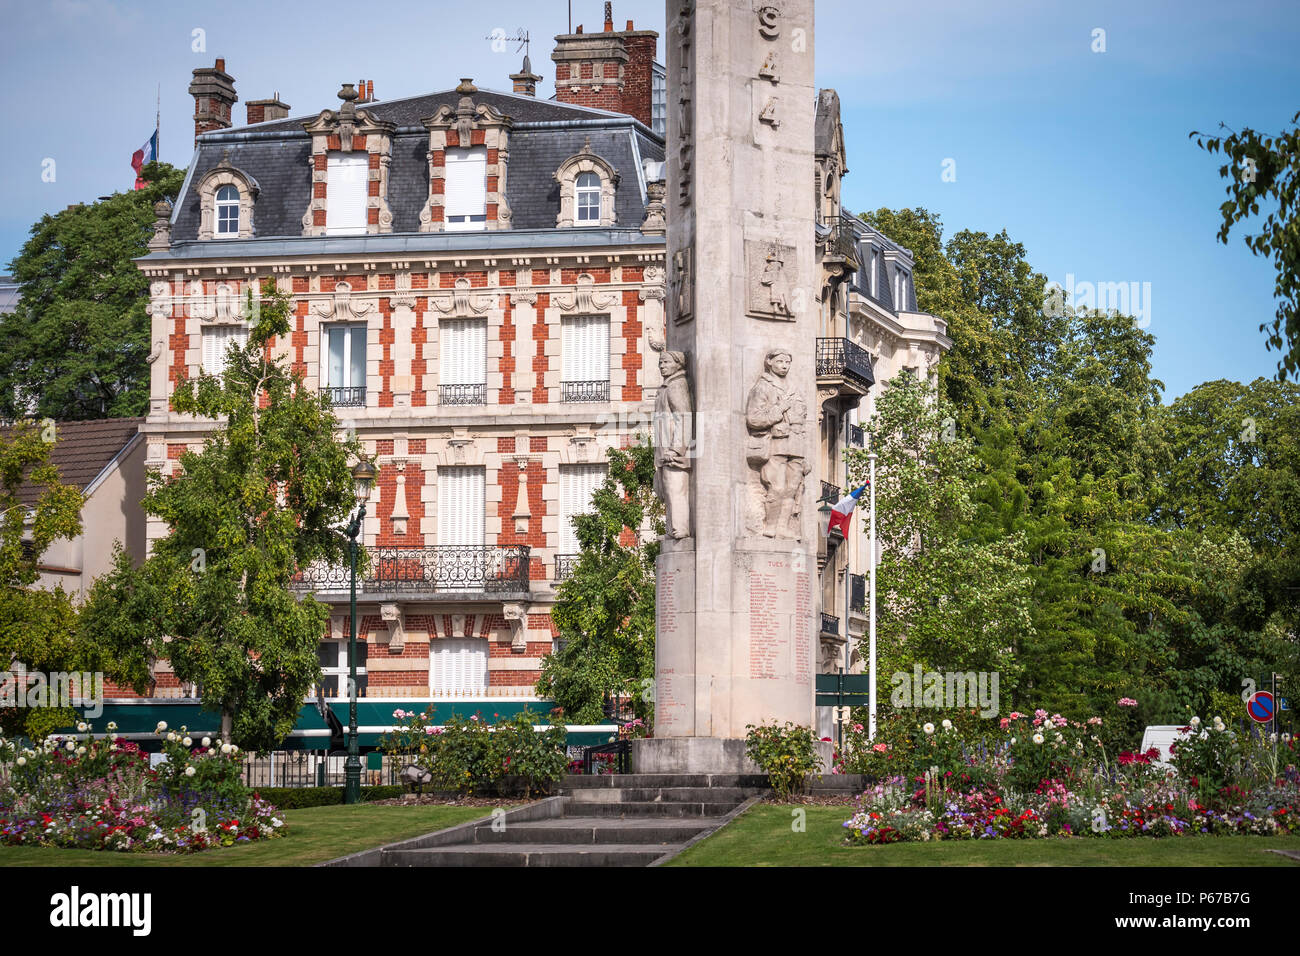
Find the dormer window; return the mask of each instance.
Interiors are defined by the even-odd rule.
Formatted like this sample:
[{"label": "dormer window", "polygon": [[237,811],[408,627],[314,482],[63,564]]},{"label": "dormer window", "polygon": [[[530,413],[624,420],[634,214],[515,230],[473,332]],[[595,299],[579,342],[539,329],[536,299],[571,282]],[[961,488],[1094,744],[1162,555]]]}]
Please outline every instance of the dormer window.
[{"label": "dormer window", "polygon": [[445,158],[445,222],[447,231],[464,231],[485,230],[486,224],[487,149],[481,147],[465,148],[447,148]]},{"label": "dormer window", "polygon": [[368,152],[329,152],[328,157],[326,235],[348,235],[365,234],[367,230]]},{"label": "dormer window", "polygon": [[909,274],[901,269],[896,269],[895,274],[894,305],[896,311],[900,312],[909,310],[909,286],[910,278]]},{"label": "dormer window", "polygon": [[237,237],[239,233],[240,211],[240,194],[238,188],[233,185],[225,185],[217,190],[215,200],[215,235],[219,238]]},{"label": "dormer window", "polygon": [[600,223],[600,203],[601,183],[600,178],[595,172],[587,172],[579,175],[576,180],[576,222],[595,225]]}]

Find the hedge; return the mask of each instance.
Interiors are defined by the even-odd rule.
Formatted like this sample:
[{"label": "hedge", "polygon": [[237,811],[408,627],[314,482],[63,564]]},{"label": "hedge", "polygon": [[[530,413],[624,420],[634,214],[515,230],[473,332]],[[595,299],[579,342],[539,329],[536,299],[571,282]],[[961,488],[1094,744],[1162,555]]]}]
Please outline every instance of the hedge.
[{"label": "hedge", "polygon": [[[281,810],[298,809],[342,804],[344,791],[342,787],[325,787],[279,788],[260,788],[256,790],[259,796],[268,801]],[[361,787],[361,802],[370,802],[396,798],[403,794],[404,788],[400,785]]]}]

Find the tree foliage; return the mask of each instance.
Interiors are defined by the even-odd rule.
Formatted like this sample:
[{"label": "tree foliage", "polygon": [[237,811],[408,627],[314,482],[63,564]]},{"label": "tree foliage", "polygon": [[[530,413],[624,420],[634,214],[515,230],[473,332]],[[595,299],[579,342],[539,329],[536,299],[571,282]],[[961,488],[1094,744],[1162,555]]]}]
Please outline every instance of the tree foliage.
[{"label": "tree foliage", "polygon": [[602,706],[608,695],[630,696],[635,715],[647,719],[653,711],[653,695],[647,692],[654,675],[655,596],[655,562],[659,549],[658,536],[663,533],[663,507],[653,492],[654,458],[649,438],[625,449],[609,449],[609,475],[593,496],[591,512],[573,518],[581,553],[575,568],[559,586],[552,618],[559,632],[560,650],[544,658],[536,693],[557,703],[568,722],[595,723],[607,717]]},{"label": "tree foliage", "polygon": [[281,742],[295,724],[305,695],[320,676],[316,645],[327,630],[328,607],[309,596],[297,597],[288,587],[295,572],[316,561],[342,562],[347,544],[337,529],[355,505],[348,456],[360,453],[357,443],[337,440],[338,423],[325,396],[310,393],[280,358],[270,357],[273,338],[288,333],[288,299],[268,280],[257,303],[250,292],[249,309],[256,318],[245,347],[230,346],[224,373],[180,383],[172,399],[176,411],[221,421],[200,450],[180,457],[181,475],[170,478],[152,476],[144,508],[171,527],[140,570],[120,562],[91,594],[86,620],[121,640],[134,633],[140,660],[165,655],[180,681],[197,684],[205,707],[222,715],[222,733],[247,749],[267,749]]},{"label": "tree foliage", "polygon": [[148,356],[149,350],[148,281],[132,260],[146,253],[154,219],[153,205],[161,199],[175,200],[185,173],[163,163],[151,163],[141,172],[149,185],[144,189],[118,193],[89,205],[80,204],[43,217],[32,227],[31,236],[8,268],[21,287],[21,297],[15,312],[0,316],[0,417],[11,419],[30,414],[62,420],[136,416],[147,410],[149,394]]}]

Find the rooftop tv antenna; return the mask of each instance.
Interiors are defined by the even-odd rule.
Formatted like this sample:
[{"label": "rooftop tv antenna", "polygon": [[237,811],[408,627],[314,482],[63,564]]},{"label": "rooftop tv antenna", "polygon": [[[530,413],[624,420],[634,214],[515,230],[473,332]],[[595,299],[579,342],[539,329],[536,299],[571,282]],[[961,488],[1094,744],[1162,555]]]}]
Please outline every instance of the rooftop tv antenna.
[{"label": "rooftop tv antenna", "polygon": [[504,29],[497,27],[485,39],[492,40],[494,52],[504,52],[505,44],[510,43],[517,43],[516,53],[523,51],[528,57],[530,38],[529,31],[521,28],[514,33],[508,35]]}]

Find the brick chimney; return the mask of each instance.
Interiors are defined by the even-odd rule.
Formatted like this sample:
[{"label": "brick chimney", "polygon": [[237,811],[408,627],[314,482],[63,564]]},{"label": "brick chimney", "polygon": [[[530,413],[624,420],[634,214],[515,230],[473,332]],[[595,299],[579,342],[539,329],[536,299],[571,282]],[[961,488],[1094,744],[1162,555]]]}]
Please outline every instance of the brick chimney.
[{"label": "brick chimney", "polygon": [[281,101],[277,91],[272,98],[246,102],[247,123],[251,125],[269,121],[287,118],[289,114],[289,105]]},{"label": "brick chimney", "polygon": [[520,72],[509,76],[513,83],[513,93],[536,97],[536,85],[543,77],[533,73],[529,56],[525,54]]},{"label": "brick chimney", "polygon": [[225,58],[216,58],[214,68],[200,68],[193,70],[193,78],[188,91],[195,99],[195,138],[206,132],[232,127],[232,108],[238,100],[232,76],[225,72]]},{"label": "brick chimney", "polygon": [[360,80],[357,86],[358,96],[355,102],[359,104],[368,103],[374,101],[374,85],[372,80]]},{"label": "brick chimney", "polygon": [[556,101],[624,113],[634,117],[649,127],[651,123],[652,68],[657,48],[657,31],[636,30],[632,20],[626,21],[626,28],[620,32],[614,29],[612,3],[606,2],[603,30],[598,33],[584,34],[581,24],[573,34],[557,35],[552,59],[556,65]]}]

